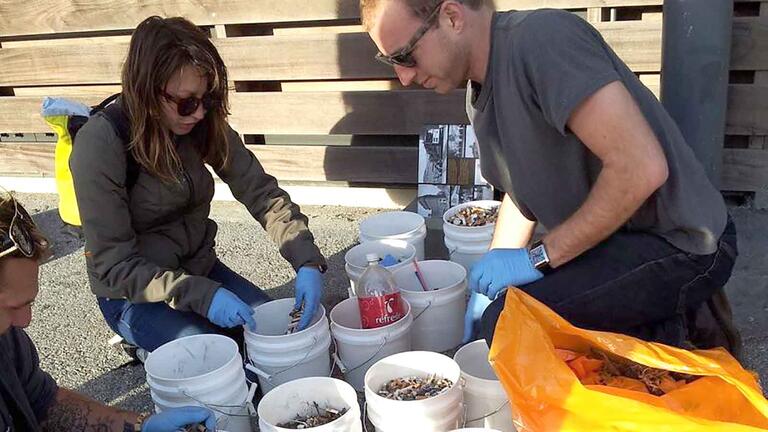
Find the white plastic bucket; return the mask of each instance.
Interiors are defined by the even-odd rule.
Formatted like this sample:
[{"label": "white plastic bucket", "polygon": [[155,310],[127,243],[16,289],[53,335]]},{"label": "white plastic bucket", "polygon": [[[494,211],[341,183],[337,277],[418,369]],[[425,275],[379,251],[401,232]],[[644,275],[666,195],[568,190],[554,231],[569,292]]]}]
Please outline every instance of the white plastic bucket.
[{"label": "white plastic bucket", "polygon": [[416,256],[418,260],[424,260],[424,242],[427,233],[427,229],[425,221],[423,217],[416,213],[404,211],[394,211],[381,213],[367,218],[360,223],[360,243],[378,240],[403,240],[413,245],[416,250]]},{"label": "white plastic bucket", "polygon": [[[374,364],[367,372],[365,378],[365,394],[368,417],[378,432],[399,432],[403,431],[440,432],[458,428],[462,421],[462,402],[463,394],[460,383],[460,368],[453,359],[441,354],[422,351],[410,351],[389,356]],[[400,401],[388,399],[377,394],[378,390],[392,379],[416,376],[425,378],[431,375],[449,379],[455,383],[449,390],[430,398],[413,401]]]},{"label": "white plastic bucket", "polygon": [[338,351],[337,356],[337,361],[345,376],[345,380],[350,383],[355,390],[364,391],[364,378],[367,371],[375,362],[390,355],[411,350],[411,328],[413,321],[410,305],[403,298],[403,309],[405,313],[401,319],[391,324],[382,327],[371,329],[362,329],[357,298],[351,298],[342,301],[331,310],[330,317],[331,333],[335,340]]},{"label": "white plastic bucket", "polygon": [[496,376],[489,362],[489,349],[485,340],[477,340],[462,347],[454,354],[454,359],[461,368],[461,373],[465,383],[464,390],[464,401],[466,408],[466,426],[471,427],[496,429],[503,432],[512,432],[516,430],[513,424],[511,408],[506,394],[500,382]]},{"label": "white plastic bucket", "polygon": [[412,345],[414,350],[442,352],[452,349],[459,345],[463,337],[463,326],[466,304],[467,271],[460,265],[451,261],[431,260],[418,263],[424,279],[430,291],[423,290],[412,265],[398,269],[393,274],[397,286],[401,289],[401,293],[411,306],[414,319],[412,331]]},{"label": "white plastic bucket", "polygon": [[207,406],[216,412],[218,427],[233,432],[250,432],[251,428],[247,405],[250,399],[238,346],[233,340],[225,336],[212,334],[187,336],[164,344],[148,355],[145,365],[148,386],[157,412],[189,405]]},{"label": "white plastic bucket", "polygon": [[256,332],[244,327],[244,336],[249,364],[245,367],[257,374],[262,390],[265,394],[280,384],[300,378],[330,375],[330,356],[329,351],[331,340],[329,327],[324,308],[321,304],[307,329],[290,334],[285,334],[291,319],[289,315],[293,308],[295,301],[292,297],[268,302],[254,308],[254,318],[256,322]]},{"label": "white plastic bucket", "polygon": [[495,228],[495,223],[477,227],[459,226],[451,224],[448,220],[462,209],[468,207],[478,207],[489,208],[498,207],[502,204],[498,201],[488,200],[481,200],[461,204],[451,208],[444,214],[443,219],[444,242],[449,253],[451,261],[459,263],[469,271],[472,265],[477,261],[489,250]]},{"label": "white plastic bucket", "polygon": [[339,410],[346,408],[348,411],[338,419],[325,425],[304,429],[315,432],[362,432],[362,427],[360,409],[358,404],[356,392],[350,385],[337,379],[326,377],[310,377],[296,380],[282,384],[263,397],[258,407],[259,427],[261,432],[286,432],[295,430],[276,426],[294,419],[299,415],[304,415],[315,412],[313,402],[318,404],[320,408],[331,408]]},{"label": "white plastic bucket", "polygon": [[403,240],[377,240],[359,244],[350,249],[345,255],[345,269],[350,280],[351,289],[350,293],[350,297],[354,296],[356,284],[362,274],[368,266],[366,255],[370,253],[375,253],[382,258],[388,254],[400,259],[400,263],[387,267],[390,272],[410,264],[416,255],[416,251],[414,246]]}]

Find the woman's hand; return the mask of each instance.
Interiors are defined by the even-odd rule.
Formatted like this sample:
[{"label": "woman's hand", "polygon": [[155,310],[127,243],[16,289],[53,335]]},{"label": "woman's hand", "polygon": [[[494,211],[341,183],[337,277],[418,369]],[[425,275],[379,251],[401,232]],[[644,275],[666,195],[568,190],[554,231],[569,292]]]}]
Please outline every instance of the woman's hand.
[{"label": "woman's hand", "polygon": [[296,282],[295,297],[296,297],[295,308],[300,309],[303,303],[304,308],[302,316],[297,330],[303,330],[310,324],[320,303],[323,293],[323,282],[322,275],[318,268],[310,266],[305,266],[300,268],[297,274]]}]

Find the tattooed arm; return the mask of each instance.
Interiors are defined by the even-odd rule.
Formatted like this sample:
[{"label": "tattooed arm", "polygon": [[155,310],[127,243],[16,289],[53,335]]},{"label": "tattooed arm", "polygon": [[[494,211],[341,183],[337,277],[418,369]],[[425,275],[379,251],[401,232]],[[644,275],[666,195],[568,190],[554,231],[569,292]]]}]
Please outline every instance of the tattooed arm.
[{"label": "tattooed arm", "polygon": [[46,421],[41,425],[44,432],[117,432],[132,431],[134,425],[138,418],[139,414],[113,408],[92,400],[75,392],[59,387],[55,402],[49,409]]}]

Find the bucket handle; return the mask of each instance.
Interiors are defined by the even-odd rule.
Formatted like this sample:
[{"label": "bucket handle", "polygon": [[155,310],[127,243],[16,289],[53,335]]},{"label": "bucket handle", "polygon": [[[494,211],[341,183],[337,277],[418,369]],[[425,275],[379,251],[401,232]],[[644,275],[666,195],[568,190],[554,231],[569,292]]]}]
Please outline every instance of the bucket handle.
[{"label": "bucket handle", "polygon": [[426,306],[419,314],[415,316],[413,322],[415,323],[428,309],[432,306],[433,300],[430,299]]},{"label": "bucket handle", "polygon": [[509,400],[504,401],[499,407],[492,411],[486,414],[476,418],[472,419],[467,419],[467,411],[466,413],[467,406],[465,405],[464,415],[464,419],[462,427],[466,427],[467,423],[470,423],[478,421],[483,420],[496,414],[510,404]]},{"label": "bucket handle", "polygon": [[[252,399],[255,394],[257,387],[256,383],[251,383],[248,390],[248,395],[244,404],[240,405],[228,405],[207,403],[187,393],[186,388],[180,387],[178,390],[182,395],[189,398],[195,402],[213,411],[226,416],[235,417],[242,417],[255,418],[256,411],[253,405]],[[248,414],[233,414],[221,410],[226,408],[237,409],[247,408]]]},{"label": "bucket handle", "polygon": [[[272,382],[275,376],[279,375],[293,369],[304,362],[309,356],[312,350],[313,349],[308,349],[305,355],[299,360],[290,366],[284,369],[278,371],[272,374],[267,373],[267,372],[260,369],[256,366],[247,354],[247,346],[243,348],[246,352],[247,361],[245,365],[245,368],[253,372],[267,380],[267,381]],[[311,345],[313,346],[317,344],[318,340],[317,336],[313,336],[313,341]]]},{"label": "bucket handle", "polygon": [[332,356],[336,364],[337,364],[343,374],[347,374],[348,373],[356,370],[363,366],[375,358],[382,350],[388,341],[389,337],[389,333],[383,337],[383,338],[381,343],[377,350],[366,360],[355,367],[349,368],[345,365],[341,359],[338,354],[338,345]]}]

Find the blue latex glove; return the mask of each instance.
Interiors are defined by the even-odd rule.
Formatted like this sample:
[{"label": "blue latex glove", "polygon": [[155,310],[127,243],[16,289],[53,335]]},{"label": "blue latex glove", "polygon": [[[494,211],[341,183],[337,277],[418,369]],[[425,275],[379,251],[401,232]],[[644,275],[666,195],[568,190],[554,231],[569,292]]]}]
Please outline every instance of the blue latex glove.
[{"label": "blue latex glove", "polygon": [[510,285],[521,286],[535,281],[543,277],[542,273],[534,268],[529,256],[528,250],[523,248],[514,249],[494,249],[485,254],[471,269],[469,277],[469,287],[470,291],[484,294],[491,299],[495,299],[504,290]]},{"label": "blue latex glove", "polygon": [[207,316],[210,321],[220,327],[229,328],[241,326],[247,324],[252,331],[255,331],[256,327],[252,308],[233,293],[222,286],[215,293],[210,305]]},{"label": "blue latex glove", "polygon": [[323,282],[322,275],[317,267],[305,266],[299,269],[296,279],[295,298],[296,296],[295,308],[301,308],[303,303],[304,309],[298,326],[298,330],[303,330],[310,324],[319,306],[323,292]]},{"label": "blue latex glove", "polygon": [[379,264],[383,267],[387,267],[395,265],[399,262],[397,258],[390,254],[386,254],[381,260]]},{"label": "blue latex glove", "polygon": [[491,304],[492,300],[484,295],[476,292],[472,292],[467,307],[464,320],[464,335],[462,343],[468,343],[473,338],[474,330],[479,322],[485,309]]},{"label": "blue latex glove", "polygon": [[142,432],[176,432],[188,426],[202,423],[210,431],[216,430],[216,419],[214,413],[206,408],[189,406],[180,408],[170,409],[151,416],[146,419],[142,426]]}]

